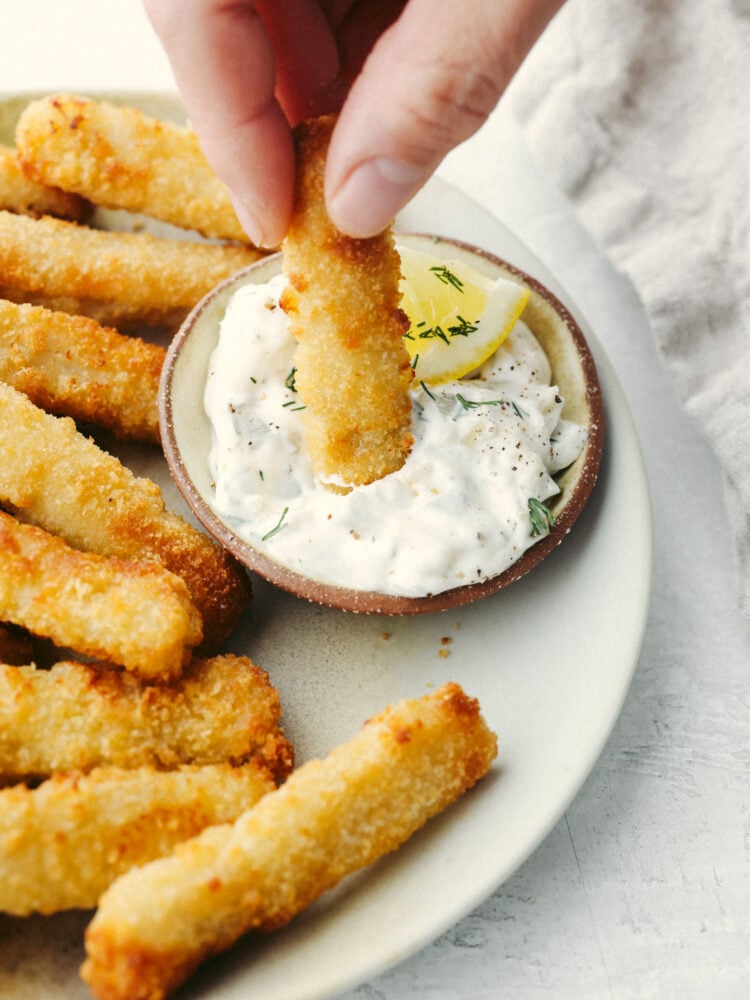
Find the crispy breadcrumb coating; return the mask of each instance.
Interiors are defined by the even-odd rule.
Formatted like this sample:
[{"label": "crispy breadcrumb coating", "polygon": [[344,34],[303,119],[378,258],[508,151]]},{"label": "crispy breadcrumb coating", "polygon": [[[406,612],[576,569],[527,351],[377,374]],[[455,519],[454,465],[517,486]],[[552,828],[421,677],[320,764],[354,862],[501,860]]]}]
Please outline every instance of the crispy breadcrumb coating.
[{"label": "crispy breadcrumb coating", "polygon": [[45,216],[38,220],[0,210],[0,296],[16,302],[24,301],[69,313],[88,315],[103,324],[127,330],[148,324],[174,327],[209,290],[261,256],[251,247],[203,243],[159,237],[143,232],[105,231]]},{"label": "crispy breadcrumb coating", "polygon": [[91,215],[92,207],[86,199],[51,186],[31,180],[22,170],[15,149],[0,145],[0,209],[35,217],[50,215],[78,222],[84,221]]},{"label": "crispy breadcrumb coating", "polygon": [[22,167],[28,177],[82,195],[101,206],[144,214],[186,229],[195,229],[204,236],[249,241],[235,213],[226,186],[220,181],[209,164],[192,129],[151,117],[135,107],[126,107],[61,92],[33,101],[23,110],[16,126],[16,142]]},{"label": "crispy breadcrumb coating", "polygon": [[251,758],[259,758],[278,782],[284,779],[293,765],[293,751],[280,726],[281,706],[277,690],[271,685],[267,673],[246,657],[225,655],[206,660],[197,660],[188,665],[180,678],[169,685],[149,685],[119,670],[71,661],[59,662],[47,670],[30,666],[0,666],[0,774],[10,779],[40,779],[56,772],[85,771],[104,765],[127,768],[149,765],[167,769],[182,764],[244,763]]},{"label": "crispy breadcrumb coating", "polygon": [[110,429],[118,438],[160,442],[157,398],[165,351],[163,347],[100,325],[92,319],[0,299],[0,380],[23,392],[38,406],[57,415],[71,416],[77,423],[89,423]]},{"label": "crispy breadcrumb coating", "polygon": [[181,517],[167,510],[159,487],[149,479],[138,478],[118,460],[78,432],[72,419],[47,414],[16,390],[0,382],[0,501],[22,521],[34,524],[64,539],[72,547],[98,554],[134,561],[154,561],[183,578],[203,621],[204,640],[199,649],[204,655],[217,651],[236,624],[251,595],[247,574],[226,552]]},{"label": "crispy breadcrumb coating", "polygon": [[496,738],[483,721],[477,702],[467,697],[457,684],[447,684],[427,697],[401,702],[376,716],[351,741],[336,748],[324,759],[304,763],[286,782],[231,824],[212,828],[179,846],[174,854],[129,872],[108,888],[86,933],[87,958],[81,975],[99,1000],[161,1000],[181,983],[203,959],[226,948],[247,930],[278,928],[349,873],[392,851],[487,772],[496,754]]},{"label": "crispy breadcrumb coating", "polygon": [[300,124],[295,130],[297,173],[294,210],[290,228],[283,244],[284,271],[289,281],[281,300],[298,344],[295,357],[296,386],[306,407],[302,414],[308,450],[316,473],[330,487],[341,489],[374,481],[401,467],[412,445],[410,387],[413,372],[403,338],[409,322],[400,308],[400,260],[390,231],[369,239],[354,239],[341,233],[328,218],[323,195],[323,173],[334,117],[328,116]]},{"label": "crispy breadcrumb coating", "polygon": [[178,675],[202,638],[201,620],[183,580],[157,563],[134,562],[78,551],[43,529],[23,523],[0,510],[0,620],[11,622],[82,654],[118,664],[145,679],[167,681]]},{"label": "crispy breadcrumb coating", "polygon": [[226,765],[184,766],[175,770],[99,768],[87,774],[56,775],[32,790],[23,784],[0,791],[0,910],[21,917],[33,912],[48,914],[66,909],[92,907],[113,880],[131,868],[170,853],[175,846],[213,824],[230,822],[276,786],[262,763],[255,761],[240,767]]}]

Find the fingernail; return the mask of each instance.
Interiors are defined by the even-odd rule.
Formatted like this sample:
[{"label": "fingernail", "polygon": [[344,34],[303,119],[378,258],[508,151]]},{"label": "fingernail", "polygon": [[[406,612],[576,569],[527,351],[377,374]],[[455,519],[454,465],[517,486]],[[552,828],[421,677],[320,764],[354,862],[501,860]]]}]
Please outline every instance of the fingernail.
[{"label": "fingernail", "polygon": [[427,176],[423,168],[391,158],[374,158],[358,166],[329,201],[329,213],[334,224],[344,232],[356,237],[371,237],[382,231],[399,211],[421,187]]},{"label": "fingernail", "polygon": [[234,200],[234,208],[241,225],[249,238],[254,245],[258,247],[263,248],[267,246],[263,230],[259,223],[257,218],[253,212],[245,205],[238,201]]}]

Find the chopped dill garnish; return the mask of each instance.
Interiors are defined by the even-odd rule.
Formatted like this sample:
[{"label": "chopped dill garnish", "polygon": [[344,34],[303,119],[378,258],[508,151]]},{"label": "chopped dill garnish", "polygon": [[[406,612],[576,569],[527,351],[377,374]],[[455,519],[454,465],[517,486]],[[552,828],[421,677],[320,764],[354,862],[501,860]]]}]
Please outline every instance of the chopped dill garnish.
[{"label": "chopped dill garnish", "polygon": [[[438,339],[442,340],[446,344],[450,344],[450,338],[457,336],[467,336],[478,329],[478,321],[473,324],[461,316],[457,315],[457,322],[447,327],[447,331],[441,326],[427,327],[425,322],[418,324],[417,328],[416,337],[423,340]],[[415,338],[411,330],[404,335],[405,339],[414,340]]]},{"label": "chopped dill garnish", "polygon": [[[286,378],[284,384],[289,391],[295,393],[297,392],[296,381],[296,375],[297,369],[293,366]],[[296,400],[290,400],[282,403],[282,408],[294,407],[290,412],[295,412],[306,408],[306,405],[299,405]]]},{"label": "chopped dill garnish", "polygon": [[457,392],[456,397],[457,400],[465,410],[476,408],[487,405],[511,406],[518,417],[522,419],[528,416],[528,413],[521,408],[514,400],[509,405],[507,400],[503,399],[479,400],[468,400]]},{"label": "chopped dill garnish", "polygon": [[259,472],[259,476],[261,481],[264,481],[264,473],[262,469],[259,469],[258,472]]},{"label": "chopped dill garnish", "polygon": [[[427,340],[432,339],[441,339],[446,345],[450,345],[450,338],[457,336],[467,336],[478,329],[479,319],[471,323],[458,313],[455,322],[445,329],[439,324],[431,327],[423,320],[416,324],[411,325],[407,331],[403,334],[403,338],[412,341],[419,339]],[[445,282],[450,280],[442,276],[443,271],[451,274],[447,269],[432,267],[432,272],[442,272],[438,277]],[[457,288],[462,284],[455,276],[451,275],[458,283]],[[416,362],[412,361],[412,369]]]},{"label": "chopped dill garnish", "polygon": [[456,315],[457,323],[448,327],[448,331],[451,336],[467,336],[478,329],[478,322],[471,323],[459,314]]},{"label": "chopped dill garnish", "polygon": [[442,327],[438,325],[437,326],[429,328],[420,332],[418,337],[421,339],[439,339],[449,345],[449,339]]},{"label": "chopped dill garnish", "polygon": [[486,405],[498,405],[502,406],[507,405],[505,399],[479,400],[468,400],[461,394],[457,392],[456,397],[457,400],[465,410],[476,408]]},{"label": "chopped dill garnish", "polygon": [[250,377],[250,382],[253,384],[257,384],[257,380],[255,377],[251,376]]},{"label": "chopped dill garnish", "polygon": [[424,391],[431,399],[435,400],[436,397],[434,395],[430,390],[424,381],[420,381],[420,385]]},{"label": "chopped dill garnish", "polygon": [[284,520],[290,508],[285,507],[276,525],[268,532],[262,536],[261,540],[265,541],[277,534],[284,527]]},{"label": "chopped dill garnish", "polygon": [[533,497],[528,499],[528,509],[532,536],[544,536],[548,535],[551,529],[555,524],[555,518],[551,511],[540,501]]},{"label": "chopped dill garnish", "polygon": [[450,284],[460,292],[463,293],[463,283],[449,268],[444,265],[431,266],[430,271],[444,284]]}]

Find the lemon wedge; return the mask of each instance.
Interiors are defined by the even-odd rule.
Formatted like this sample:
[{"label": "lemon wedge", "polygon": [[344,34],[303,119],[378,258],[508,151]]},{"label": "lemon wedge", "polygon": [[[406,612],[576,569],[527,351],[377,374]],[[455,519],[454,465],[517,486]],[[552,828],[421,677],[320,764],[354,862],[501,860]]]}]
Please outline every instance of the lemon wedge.
[{"label": "lemon wedge", "polygon": [[529,289],[505,277],[490,279],[461,261],[444,261],[424,252],[400,246],[402,306],[411,325],[404,338],[416,379],[434,385],[460,378],[478,367],[497,350],[512,330],[529,297]]}]

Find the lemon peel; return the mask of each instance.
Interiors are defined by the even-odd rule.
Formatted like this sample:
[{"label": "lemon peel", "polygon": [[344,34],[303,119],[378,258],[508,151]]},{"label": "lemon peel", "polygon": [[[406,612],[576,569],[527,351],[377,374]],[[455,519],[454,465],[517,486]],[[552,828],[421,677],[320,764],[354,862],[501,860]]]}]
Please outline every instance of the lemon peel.
[{"label": "lemon peel", "polygon": [[497,350],[510,333],[523,310],[530,294],[529,289],[513,280],[503,277],[491,279],[461,261],[445,261],[421,251],[400,247],[402,278],[401,283],[402,299],[401,306],[411,322],[404,341],[410,356],[416,380],[435,385],[461,378],[478,367]]}]

